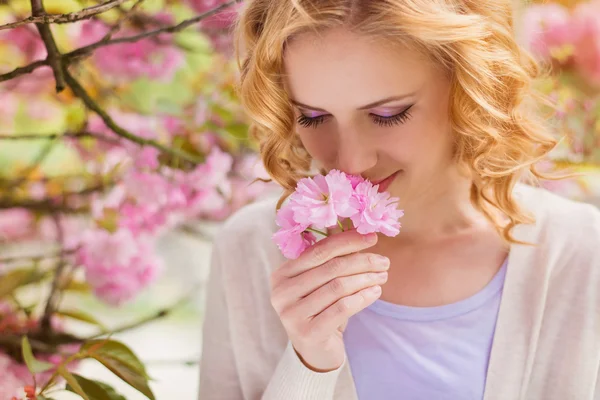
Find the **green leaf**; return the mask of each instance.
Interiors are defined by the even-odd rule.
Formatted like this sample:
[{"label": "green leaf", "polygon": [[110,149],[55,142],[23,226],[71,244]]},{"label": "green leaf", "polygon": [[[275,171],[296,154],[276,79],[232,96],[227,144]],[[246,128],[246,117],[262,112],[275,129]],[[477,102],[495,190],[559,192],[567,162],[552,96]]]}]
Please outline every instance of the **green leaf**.
[{"label": "green leaf", "polygon": [[41,280],[45,277],[44,273],[36,268],[28,268],[26,269],[18,269],[12,270],[0,276],[0,298],[10,295],[13,291],[22,286],[37,282]]},{"label": "green leaf", "polygon": [[148,384],[147,378],[143,376],[128,365],[121,362],[120,360],[97,355],[93,357],[121,379],[146,396],[149,400],[156,400]]},{"label": "green leaf", "polygon": [[248,138],[248,124],[235,123],[226,127],[225,129],[228,133],[232,135],[238,139],[240,139],[244,140]]},{"label": "green leaf", "polygon": [[[126,398],[118,393],[109,385],[105,383],[99,381],[91,380],[76,374],[72,374],[77,381],[82,389],[88,396],[90,400],[126,400]],[[69,383],[65,389],[76,393],[72,387]]]},{"label": "green leaf", "polygon": [[71,318],[79,321],[86,322],[99,327],[103,329],[103,330],[107,330],[105,325],[99,321],[93,316],[88,314],[83,311],[79,310],[57,310],[56,314]]},{"label": "green leaf", "polygon": [[22,340],[22,352],[23,358],[30,372],[33,374],[41,373],[49,370],[55,367],[55,365],[47,362],[37,360],[34,356],[32,351],[31,346],[27,337],[23,335]]},{"label": "green leaf", "polygon": [[87,341],[81,349],[82,353],[88,351],[93,356],[98,355],[107,358],[114,359],[127,366],[134,371],[138,372],[146,378],[148,378],[145,367],[143,364],[129,347],[121,342],[110,339],[97,339],[95,340]]},{"label": "green leaf", "polygon": [[72,373],[67,370],[62,364],[57,370],[60,376],[61,376],[65,379],[67,383],[71,388],[70,390],[80,396],[85,400],[91,400],[84,391],[77,380]]},{"label": "green leaf", "polygon": [[62,290],[71,292],[84,293],[90,293],[92,289],[91,288],[89,284],[87,282],[71,280],[67,285],[62,288]]},{"label": "green leaf", "polygon": [[98,361],[117,376],[150,399],[155,400],[154,395],[148,385],[148,376],[145,367],[134,353],[124,344],[114,340],[100,339],[87,342],[82,346],[81,351]]}]

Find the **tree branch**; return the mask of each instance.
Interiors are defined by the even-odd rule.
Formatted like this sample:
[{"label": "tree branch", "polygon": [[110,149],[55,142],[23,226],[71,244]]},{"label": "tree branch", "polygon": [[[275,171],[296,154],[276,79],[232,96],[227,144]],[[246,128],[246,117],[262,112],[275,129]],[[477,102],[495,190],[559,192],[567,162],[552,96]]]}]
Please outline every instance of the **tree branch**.
[{"label": "tree branch", "polygon": [[46,200],[39,201],[25,200],[16,201],[12,200],[0,199],[0,209],[23,208],[34,211],[46,212],[50,213],[77,214],[88,213],[89,209],[86,207],[71,207],[60,204],[56,204],[52,201]]},{"label": "tree branch", "polygon": [[[176,25],[165,27],[150,31],[137,35],[109,40],[102,39],[97,42],[62,55],[62,64],[66,66],[81,58],[85,58],[98,48],[115,44],[129,42],[135,42],[144,38],[155,36],[165,33],[174,33],[180,31],[205,19],[243,0],[231,0],[214,9],[190,19],[183,21]],[[31,72],[38,68],[49,64],[48,60],[40,60],[26,66],[20,67],[8,73],[0,74],[0,82],[6,81]]]},{"label": "tree branch", "polygon": [[105,332],[101,332],[85,339],[86,341],[89,340],[96,339],[104,335],[118,333],[133,329],[146,324],[146,323],[166,317],[179,307],[189,301],[192,296],[196,294],[200,286],[201,285],[196,285],[189,291],[190,292],[175,303],[175,304],[171,306],[158,311],[155,313],[147,317],[137,321],[130,324],[125,325],[115,329],[111,329]]},{"label": "tree branch", "polygon": [[46,144],[42,150],[24,172],[21,173],[21,177],[12,182],[4,190],[8,192],[16,188],[26,181],[31,173],[35,171],[41,164],[45,160],[52,150],[55,144],[53,140]]},{"label": "tree branch", "polygon": [[[56,44],[49,25],[42,23],[36,23],[36,26],[45,45],[47,52],[47,60],[54,73],[57,93],[60,93],[65,87],[62,64],[62,56]],[[42,16],[46,13],[43,5],[42,0],[31,0],[32,16],[36,17]]]},{"label": "tree branch", "polygon": [[64,255],[64,231],[60,219],[61,217],[57,215],[53,215],[55,226],[57,231],[58,241],[61,250],[58,263],[52,283],[50,293],[47,300],[45,310],[40,323],[41,331],[45,334],[51,334],[51,317],[57,307],[58,287],[62,277],[63,270],[67,264]]},{"label": "tree branch", "polygon": [[163,152],[180,158],[193,163],[197,164],[201,162],[200,158],[185,151],[165,146],[151,139],[142,138],[133,134],[119,126],[90,96],[75,78],[65,69],[64,74],[66,82],[76,96],[80,98],[90,110],[94,111],[115,134],[137,144],[142,145],[151,146]]},{"label": "tree branch", "polygon": [[44,255],[27,255],[3,258],[0,258],[0,263],[8,264],[11,263],[23,261],[39,261],[50,258],[55,258],[75,253],[78,249],[71,249],[69,250],[65,250]]},{"label": "tree branch", "polygon": [[0,31],[17,27],[23,25],[33,23],[50,24],[54,23],[57,24],[70,23],[90,18],[98,14],[103,13],[124,3],[130,0],[110,0],[98,5],[83,9],[79,11],[63,14],[44,14],[27,18],[22,20],[0,26]]},{"label": "tree branch", "polygon": [[49,65],[47,60],[38,60],[26,66],[19,67],[10,72],[0,75],[0,82],[7,81],[19,77],[19,76],[31,73],[40,67]]},{"label": "tree branch", "polygon": [[92,137],[105,142],[110,143],[117,145],[122,145],[118,138],[109,137],[99,133],[88,131],[82,131],[74,133],[50,134],[36,134],[4,135],[0,134],[0,141],[5,140],[11,141],[22,140],[52,140],[62,138],[75,138],[75,139],[88,137]]},{"label": "tree branch", "polygon": [[183,30],[190,26],[195,24],[224,10],[234,5],[234,4],[242,2],[244,0],[231,0],[215,8],[190,19],[185,20],[176,25],[169,26],[142,33],[137,35],[114,39],[104,42],[100,41],[71,52],[66,55],[79,56],[83,53],[87,53],[98,48],[114,44],[132,42],[136,42],[142,39],[155,36],[166,33],[175,33]]}]

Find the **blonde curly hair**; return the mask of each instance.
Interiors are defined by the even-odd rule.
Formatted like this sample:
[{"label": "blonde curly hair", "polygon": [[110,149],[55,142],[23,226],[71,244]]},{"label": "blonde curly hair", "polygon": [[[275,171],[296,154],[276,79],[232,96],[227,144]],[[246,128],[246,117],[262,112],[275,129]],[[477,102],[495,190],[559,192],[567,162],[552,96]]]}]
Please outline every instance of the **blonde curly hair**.
[{"label": "blonde curly hair", "polygon": [[[456,160],[473,179],[471,201],[495,226],[507,242],[520,243],[511,236],[511,229],[518,224],[533,222],[533,218],[520,208],[512,196],[513,187],[524,176],[546,178],[535,169],[535,163],[544,158],[557,144],[537,108],[544,99],[532,89],[532,82],[545,72],[526,51],[517,44],[514,34],[512,0],[248,0],[236,25],[236,54],[241,73],[239,91],[242,103],[252,121],[251,134],[259,141],[261,157],[270,176],[286,190],[278,205],[294,190],[298,180],[308,175],[311,161],[294,131],[295,122],[293,109],[283,83],[283,60],[286,44],[291,38],[304,32],[318,32],[341,25],[356,33],[376,37],[409,47],[424,54],[447,70],[451,80],[452,92],[449,111],[456,142]],[[508,224],[498,214],[508,217]]]}]

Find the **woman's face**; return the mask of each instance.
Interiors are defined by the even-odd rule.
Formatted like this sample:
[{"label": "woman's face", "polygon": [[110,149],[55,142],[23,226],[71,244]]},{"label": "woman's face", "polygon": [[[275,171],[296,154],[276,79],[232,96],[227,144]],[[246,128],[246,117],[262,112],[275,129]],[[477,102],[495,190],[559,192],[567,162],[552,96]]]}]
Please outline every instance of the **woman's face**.
[{"label": "woman's face", "polygon": [[359,174],[375,183],[396,174],[381,185],[393,194],[401,198],[401,203],[417,200],[428,193],[435,194],[448,185],[455,166],[453,162],[453,138],[449,117],[450,82],[445,73],[413,52],[356,35],[342,28],[335,28],[317,36],[311,33],[298,36],[288,44],[285,54],[286,87],[295,107],[296,130],[308,153],[326,170],[335,168],[351,174]]}]

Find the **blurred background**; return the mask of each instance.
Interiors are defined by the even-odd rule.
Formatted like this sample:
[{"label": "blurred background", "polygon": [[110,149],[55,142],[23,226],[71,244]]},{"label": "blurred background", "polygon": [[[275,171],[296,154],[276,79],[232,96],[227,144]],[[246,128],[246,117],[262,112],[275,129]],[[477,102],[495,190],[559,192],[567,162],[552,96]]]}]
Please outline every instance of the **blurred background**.
[{"label": "blurred background", "polygon": [[[28,335],[36,362],[70,366],[80,384],[92,385],[78,375],[107,383],[117,392],[127,399],[196,399],[204,297],[212,234],[233,211],[264,196],[278,196],[278,187],[255,179],[268,178],[247,135],[247,122],[234,91],[238,70],[232,56],[231,27],[241,3],[218,0],[0,0],[0,400],[8,399],[31,383],[31,361],[20,338]],[[556,135],[565,139],[540,169],[550,171],[556,165],[582,174],[576,178],[543,183],[551,190],[568,197],[600,205],[600,1],[516,2],[518,40],[545,64],[552,66],[552,73],[535,84],[555,105],[550,115]],[[125,352],[143,364],[150,380],[129,379],[103,359],[89,355],[67,361],[64,347],[110,335],[128,348]],[[51,394],[54,399],[81,399],[73,388]],[[50,367],[37,366],[37,383],[51,380]],[[121,367],[135,369],[131,359]],[[59,374],[73,386],[68,373]]]}]

